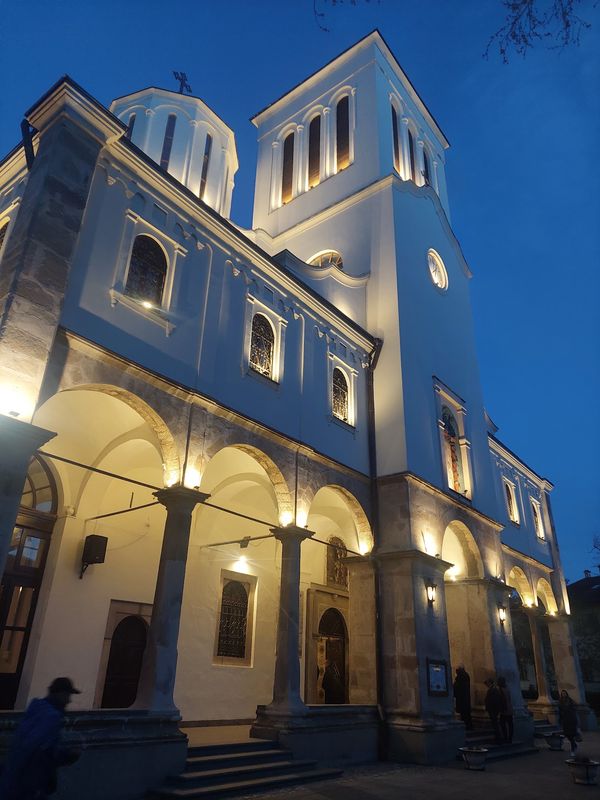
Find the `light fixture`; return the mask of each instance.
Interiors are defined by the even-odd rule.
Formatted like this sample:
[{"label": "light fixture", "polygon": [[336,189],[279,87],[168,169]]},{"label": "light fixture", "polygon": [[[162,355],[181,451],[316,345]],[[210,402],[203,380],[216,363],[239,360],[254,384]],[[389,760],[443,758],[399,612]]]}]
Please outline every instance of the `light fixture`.
[{"label": "light fixture", "polygon": [[437,590],[437,584],[428,584],[426,587],[427,597],[429,604],[433,604],[435,602]]},{"label": "light fixture", "polygon": [[146,301],[142,301],[142,306],[146,309],[152,309],[153,307],[151,302],[144,300]]},{"label": "light fixture", "polygon": [[504,626],[507,616],[506,611],[506,607],[502,605],[498,605],[498,614],[500,623],[503,628]]}]

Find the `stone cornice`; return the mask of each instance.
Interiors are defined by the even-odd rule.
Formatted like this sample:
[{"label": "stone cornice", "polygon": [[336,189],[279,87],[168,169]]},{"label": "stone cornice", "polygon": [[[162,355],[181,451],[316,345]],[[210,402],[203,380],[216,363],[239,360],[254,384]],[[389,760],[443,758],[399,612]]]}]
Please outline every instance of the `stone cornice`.
[{"label": "stone cornice", "polygon": [[502,551],[513,558],[517,559],[537,568],[549,574],[553,573],[556,569],[552,566],[549,566],[529,555],[515,549],[503,543],[501,545]]},{"label": "stone cornice", "polygon": [[505,445],[492,434],[488,434],[489,447],[512,465],[516,469],[523,473],[535,484],[542,490],[549,492],[553,490],[554,486],[548,479],[544,478],[536,473]]}]

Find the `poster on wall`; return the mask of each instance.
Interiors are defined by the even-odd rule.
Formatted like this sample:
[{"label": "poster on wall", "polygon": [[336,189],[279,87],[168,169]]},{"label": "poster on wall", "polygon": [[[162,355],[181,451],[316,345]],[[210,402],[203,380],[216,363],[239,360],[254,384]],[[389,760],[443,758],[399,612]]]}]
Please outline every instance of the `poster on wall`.
[{"label": "poster on wall", "polygon": [[427,659],[428,694],[432,696],[448,696],[447,662],[442,660]]}]

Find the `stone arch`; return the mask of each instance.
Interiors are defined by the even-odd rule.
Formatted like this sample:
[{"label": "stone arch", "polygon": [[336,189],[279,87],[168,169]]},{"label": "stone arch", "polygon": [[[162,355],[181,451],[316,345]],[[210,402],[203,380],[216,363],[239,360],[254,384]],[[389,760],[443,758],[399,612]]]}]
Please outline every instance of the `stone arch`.
[{"label": "stone arch", "polygon": [[[293,503],[286,480],[281,471],[273,459],[256,446],[232,441],[234,442],[223,442],[221,447],[211,454],[213,459],[223,448],[230,447],[239,450],[254,459],[266,473],[272,485],[276,500],[280,524],[288,524],[293,521]],[[210,459],[202,466],[207,468]]]},{"label": "stone arch", "polygon": [[442,542],[442,559],[454,564],[446,573],[446,580],[469,579],[480,579],[484,577],[484,570],[480,550],[472,534],[465,524],[457,520],[453,520],[446,527]]},{"label": "stone arch", "polygon": [[[374,544],[374,539],[369,521],[361,505],[354,495],[347,489],[339,485],[333,484],[321,487],[318,491],[324,488],[328,488],[343,500],[351,514],[355,525],[359,552],[362,554],[370,553],[373,548]],[[313,500],[318,492],[315,492],[312,499]]]},{"label": "stone arch", "polygon": [[524,571],[518,566],[513,566],[508,576],[507,585],[515,589],[518,593],[523,604],[528,607],[533,606],[533,597],[531,585]]},{"label": "stone arch", "polygon": [[96,391],[118,399],[138,413],[140,417],[144,420],[155,434],[159,444],[163,462],[165,475],[165,481],[167,485],[178,482],[180,478],[180,461],[177,447],[171,431],[165,422],[151,406],[135,394],[123,388],[108,384],[82,384],[72,386],[62,391]]},{"label": "stone arch", "polygon": [[558,611],[558,606],[552,589],[549,582],[544,578],[540,578],[537,583],[536,588],[536,595],[543,603],[548,613],[554,616]]}]

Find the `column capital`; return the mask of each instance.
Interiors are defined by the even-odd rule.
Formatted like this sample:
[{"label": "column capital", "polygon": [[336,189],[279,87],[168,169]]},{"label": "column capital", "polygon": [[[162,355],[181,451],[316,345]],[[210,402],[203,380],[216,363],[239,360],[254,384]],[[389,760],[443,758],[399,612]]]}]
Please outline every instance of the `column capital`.
[{"label": "column capital", "polygon": [[27,422],[19,420],[12,416],[0,414],[0,442],[2,442],[2,449],[6,454],[10,453],[12,458],[21,452],[31,455],[39,448],[57,435],[57,434]]},{"label": "column capital", "polygon": [[312,538],[316,532],[291,524],[287,526],[280,526],[269,529],[274,536],[274,537],[283,543],[285,540],[296,540],[301,542],[308,538]]},{"label": "column capital", "polygon": [[401,120],[402,124],[407,127],[408,127],[409,122],[409,118],[407,117],[402,117]]},{"label": "column capital", "polygon": [[178,484],[173,486],[161,489],[153,493],[159,502],[166,507],[168,511],[181,511],[191,513],[197,504],[204,503],[211,495]]},{"label": "column capital", "polygon": [[331,111],[331,107],[327,106],[326,105],[323,109],[323,114],[328,115]]}]

